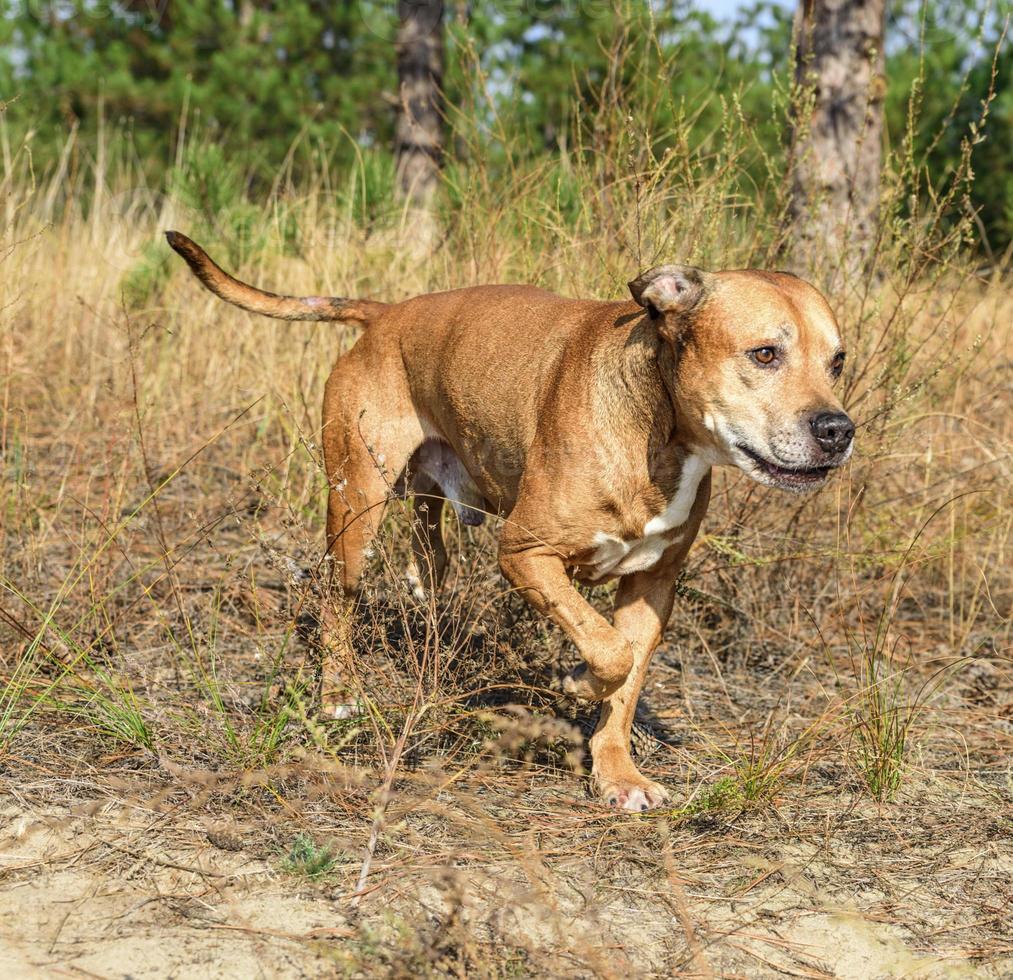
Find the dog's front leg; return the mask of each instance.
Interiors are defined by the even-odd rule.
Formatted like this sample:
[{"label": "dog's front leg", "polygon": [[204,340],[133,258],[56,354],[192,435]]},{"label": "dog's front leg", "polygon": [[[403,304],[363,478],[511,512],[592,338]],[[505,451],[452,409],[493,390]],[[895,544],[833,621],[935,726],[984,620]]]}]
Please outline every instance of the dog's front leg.
[{"label": "dog's front leg", "polygon": [[625,681],[634,663],[634,653],[629,641],[585,600],[573,585],[563,560],[542,545],[515,551],[501,545],[499,561],[504,575],[532,606],[558,624],[577,648],[587,666],[585,673],[567,678],[567,693],[596,700],[606,698]]},{"label": "dog's front leg", "polygon": [[599,795],[609,804],[627,810],[646,810],[660,805],[668,799],[668,792],[660,785],[645,778],[634,765],[630,752],[630,735],[636,707],[649,663],[671,613],[675,595],[676,569],[669,568],[631,575],[620,580],[615,602],[614,624],[629,641],[633,655],[633,666],[625,680],[603,703],[596,730],[590,741],[593,764],[592,775]]}]

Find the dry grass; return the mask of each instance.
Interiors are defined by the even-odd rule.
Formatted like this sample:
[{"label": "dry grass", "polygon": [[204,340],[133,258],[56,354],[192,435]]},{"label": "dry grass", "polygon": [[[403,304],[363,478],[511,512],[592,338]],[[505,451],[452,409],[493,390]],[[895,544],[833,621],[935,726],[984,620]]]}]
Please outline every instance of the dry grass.
[{"label": "dry grass", "polygon": [[662,254],[716,266],[771,262],[777,214],[742,207],[735,153],[639,159],[633,126],[607,129],[602,155],[630,161],[629,173],[611,176],[573,158],[568,180],[591,189],[574,207],[549,191],[553,174],[517,172],[498,185],[480,168],[453,175],[459,201],[433,254],[419,259],[396,212],[365,227],[326,173],[307,191],[284,185],[256,210],[240,201],[212,215],[183,190],[163,197],[86,168],[32,184],[16,154],[0,193],[7,220],[0,256],[0,762],[6,797],[0,800],[0,910],[11,969],[85,974],[491,976],[1007,976],[1013,967],[1010,907],[1013,870],[1013,690],[1008,649],[1009,328],[1013,297],[999,274],[971,275],[949,230],[897,217],[881,247],[882,283],[853,284],[834,295],[852,354],[846,400],[861,424],[855,461],[827,491],[809,500],[788,499],[724,472],[644,697],[644,723],[658,736],[643,766],[675,790],[672,810],[618,817],[589,798],[581,774],[585,712],[560,698],[549,678],[573,653],[508,592],[496,572],[490,530],[448,526],[456,561],[446,595],[422,607],[401,586],[410,505],[392,507],[390,532],[375,561],[356,681],[366,713],[324,730],[307,717],[307,637],[312,630],[324,487],[316,438],[323,377],[354,335],[333,327],[262,322],[212,300],[170,258],[158,235],[166,226],[198,231],[249,280],[293,292],[394,297],[473,282],[533,280],[571,294],[616,296],[631,272]]}]

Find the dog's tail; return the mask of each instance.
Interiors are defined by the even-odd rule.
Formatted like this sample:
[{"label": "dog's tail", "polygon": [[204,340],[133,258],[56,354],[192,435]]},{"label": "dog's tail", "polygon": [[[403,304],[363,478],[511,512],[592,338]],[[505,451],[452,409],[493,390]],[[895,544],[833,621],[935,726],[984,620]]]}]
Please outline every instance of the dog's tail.
[{"label": "dog's tail", "polygon": [[184,235],[175,231],[166,231],[167,242],[187,263],[192,271],[205,287],[222,299],[248,311],[286,320],[343,321],[369,324],[387,305],[376,301],[313,296],[307,297],[282,296],[253,287],[238,280],[221,269],[200,246]]}]

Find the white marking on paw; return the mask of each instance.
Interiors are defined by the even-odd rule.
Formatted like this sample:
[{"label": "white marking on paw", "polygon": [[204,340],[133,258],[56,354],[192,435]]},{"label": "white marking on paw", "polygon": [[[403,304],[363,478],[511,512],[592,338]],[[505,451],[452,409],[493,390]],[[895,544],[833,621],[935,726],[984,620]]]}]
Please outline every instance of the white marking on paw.
[{"label": "white marking on paw", "polygon": [[622,809],[633,812],[641,812],[650,808],[650,803],[645,792],[639,788],[635,788],[629,794],[626,799],[622,804]]},{"label": "white marking on paw", "polygon": [[428,593],[422,582],[421,578],[417,570],[414,566],[410,566],[407,571],[405,576],[406,582],[415,598],[422,603],[428,600]]}]

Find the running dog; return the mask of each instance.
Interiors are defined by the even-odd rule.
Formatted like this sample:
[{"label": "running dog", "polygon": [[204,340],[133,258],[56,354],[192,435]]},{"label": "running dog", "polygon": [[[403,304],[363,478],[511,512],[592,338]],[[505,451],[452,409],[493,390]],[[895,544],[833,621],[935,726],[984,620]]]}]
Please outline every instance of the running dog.
[{"label": "running dog", "polygon": [[[640,811],[664,804],[669,793],[639,772],[630,755],[630,728],[647,668],[672,610],[677,576],[707,511],[713,466],[734,465],[762,484],[793,492],[814,491],[851,456],[855,427],[832,390],[845,359],[836,317],[819,290],[790,274],[755,270],[708,272],[681,265],[659,265],[628,283],[632,301],[571,300],[532,286],[494,284],[423,295],[396,303],[326,297],[279,296],[242,283],[220,269],[196,243],[176,232],[167,232],[168,242],[212,293],[248,311],[288,320],[338,321],[365,327],[353,348],[337,359],[324,390],[322,442],[329,485],[327,545],[340,591],[323,615],[322,705],[333,713],[347,700],[340,667],[351,659],[350,627],[367,550],[380,524],[386,502],[399,486],[429,502],[415,537],[414,579],[417,590],[438,588],[447,567],[440,512],[448,501],[465,524],[480,523],[486,513],[502,515],[498,553],[501,572],[534,608],[560,626],[584,660],[563,684],[570,694],[602,702],[600,718],[590,742],[593,780],[602,799],[615,808]],[[611,623],[582,597],[573,582],[602,582],[618,579]]]}]

